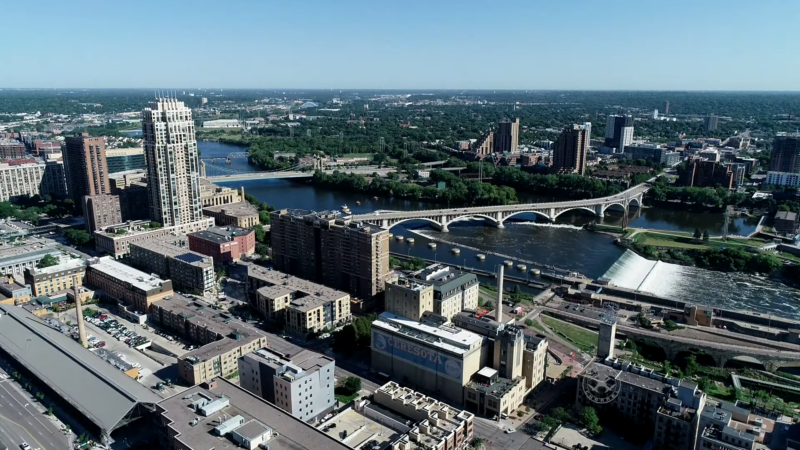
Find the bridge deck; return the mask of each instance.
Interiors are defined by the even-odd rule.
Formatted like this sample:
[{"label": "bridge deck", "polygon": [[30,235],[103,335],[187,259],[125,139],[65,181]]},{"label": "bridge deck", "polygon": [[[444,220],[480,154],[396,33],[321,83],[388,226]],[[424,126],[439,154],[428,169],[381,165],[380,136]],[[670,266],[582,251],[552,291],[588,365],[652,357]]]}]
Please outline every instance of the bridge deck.
[{"label": "bridge deck", "polygon": [[486,215],[499,212],[521,212],[554,208],[576,208],[580,207],[589,208],[599,204],[618,202],[637,197],[648,190],[649,186],[645,184],[641,184],[621,193],[607,197],[557,202],[548,202],[491,206],[437,209],[365,214],[352,216],[354,220],[369,221],[399,219],[420,218],[432,216],[447,216],[473,214],[482,214]]}]

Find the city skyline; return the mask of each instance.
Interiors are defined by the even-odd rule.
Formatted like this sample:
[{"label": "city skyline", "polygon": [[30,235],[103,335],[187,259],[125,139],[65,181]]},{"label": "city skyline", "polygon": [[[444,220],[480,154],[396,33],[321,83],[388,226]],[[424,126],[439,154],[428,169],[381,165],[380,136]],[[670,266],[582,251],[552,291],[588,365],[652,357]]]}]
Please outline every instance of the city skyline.
[{"label": "city skyline", "polygon": [[[790,20],[800,11],[800,4],[785,2],[762,3],[709,1],[698,4],[684,1],[656,4],[628,1],[603,4],[581,1],[535,4],[513,0],[502,5],[506,14],[486,15],[495,5],[486,1],[386,4],[357,1],[333,4],[312,0],[301,10],[278,3],[227,3],[198,2],[189,9],[177,3],[157,3],[145,0],[135,8],[90,1],[67,6],[53,1],[37,2],[35,11],[26,3],[9,4],[8,17],[37,16],[37,33],[30,33],[26,21],[9,21],[0,33],[9,42],[15,42],[8,55],[10,61],[23,61],[35,54],[47,53],[50,65],[69,67],[77,56],[94,64],[94,71],[8,71],[0,82],[3,88],[151,88],[180,86],[229,88],[337,89],[631,90],[796,91],[800,86],[793,76],[795,66],[781,42],[793,42],[798,36]],[[64,24],[84,21],[94,24],[91,29],[60,32]],[[165,39],[161,17],[172,17],[169,32],[184,39]],[[705,68],[733,61],[748,61],[733,70]],[[485,57],[509,63],[500,71],[494,64],[474,64]],[[480,20],[481,28],[503,32],[483,33],[471,31]],[[176,53],[191,64],[172,64]],[[68,52],[51,51],[56,44]],[[611,55],[606,49],[626,49]],[[694,70],[673,70],[687,65]],[[767,70],[779,66],[785,70]]]}]

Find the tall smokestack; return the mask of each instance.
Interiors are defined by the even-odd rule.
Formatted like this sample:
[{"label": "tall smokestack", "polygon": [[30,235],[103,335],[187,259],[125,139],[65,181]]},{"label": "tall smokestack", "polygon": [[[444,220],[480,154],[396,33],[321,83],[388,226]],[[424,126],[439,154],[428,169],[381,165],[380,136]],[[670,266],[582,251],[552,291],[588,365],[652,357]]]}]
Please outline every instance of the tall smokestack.
[{"label": "tall smokestack", "polygon": [[497,283],[498,297],[497,296],[496,320],[501,323],[504,323],[503,314],[503,286],[504,270],[504,266],[501,264],[499,267],[498,279]]},{"label": "tall smokestack", "polygon": [[244,186],[242,186],[240,187],[241,197],[241,201],[244,202],[246,201],[245,197],[245,193]]},{"label": "tall smokestack", "polygon": [[78,326],[79,336],[81,344],[84,348],[88,346],[82,309],[82,305],[79,291],[78,287],[77,277],[73,276],[73,287],[76,307],[76,311]]}]

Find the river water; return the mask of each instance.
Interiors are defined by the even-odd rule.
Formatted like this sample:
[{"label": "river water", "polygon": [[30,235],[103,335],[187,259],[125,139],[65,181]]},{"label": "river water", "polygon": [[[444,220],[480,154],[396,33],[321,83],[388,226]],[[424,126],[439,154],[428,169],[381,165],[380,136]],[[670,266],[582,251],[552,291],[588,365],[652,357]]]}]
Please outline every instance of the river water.
[{"label": "river water", "polygon": [[[515,216],[516,221],[507,221],[503,230],[483,224],[481,220],[467,220],[450,224],[448,233],[439,232],[418,221],[406,222],[393,228],[393,234],[416,238],[414,245],[392,239],[391,251],[434,260],[492,271],[507,258],[493,255],[488,252],[576,271],[592,278],[607,277],[615,284],[685,301],[727,308],[748,309],[800,318],[800,291],[766,278],[739,273],[725,273],[650,261],[614,245],[612,237],[583,230],[582,225],[599,220],[602,224],[619,225],[622,219],[621,213],[609,212],[601,219],[576,211],[563,214],[553,223],[538,221],[535,216]],[[346,204],[354,214],[383,210],[435,209],[440,205],[389,198],[374,198],[368,195],[326,190],[303,182],[283,180],[256,180],[224,183],[235,188],[244,187],[245,191],[277,208],[291,208],[315,210],[337,210]],[[711,235],[722,233],[723,215],[649,208],[631,211],[628,224],[638,227],[680,231],[708,230]],[[221,158],[231,153],[244,151],[243,147],[211,142],[200,142],[199,147],[207,165],[207,173],[211,176],[214,164],[230,170],[253,171],[244,159],[234,159],[227,165],[222,158],[211,164],[210,158]],[[751,218],[735,218],[729,227],[729,234],[746,235],[754,231],[758,220]],[[523,278],[532,275],[514,268],[508,272]],[[475,257],[479,253],[486,253],[486,261],[480,261]],[[457,244],[461,250],[459,255],[453,254],[451,250]],[[427,244],[432,241],[437,242],[437,249],[431,249]],[[520,195],[525,200],[536,197]],[[465,247],[481,249],[476,252]]]}]

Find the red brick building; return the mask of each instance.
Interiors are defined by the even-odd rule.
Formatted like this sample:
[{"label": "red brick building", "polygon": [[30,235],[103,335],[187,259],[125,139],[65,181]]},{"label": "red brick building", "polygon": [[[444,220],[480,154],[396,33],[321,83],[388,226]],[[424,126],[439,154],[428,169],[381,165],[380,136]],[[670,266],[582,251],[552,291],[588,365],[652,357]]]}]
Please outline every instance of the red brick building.
[{"label": "red brick building", "polygon": [[252,255],[255,250],[255,233],[253,230],[230,226],[225,227],[212,227],[206,230],[188,234],[189,246],[190,250],[212,257],[215,264],[220,264],[232,261],[238,261],[242,255]]}]

